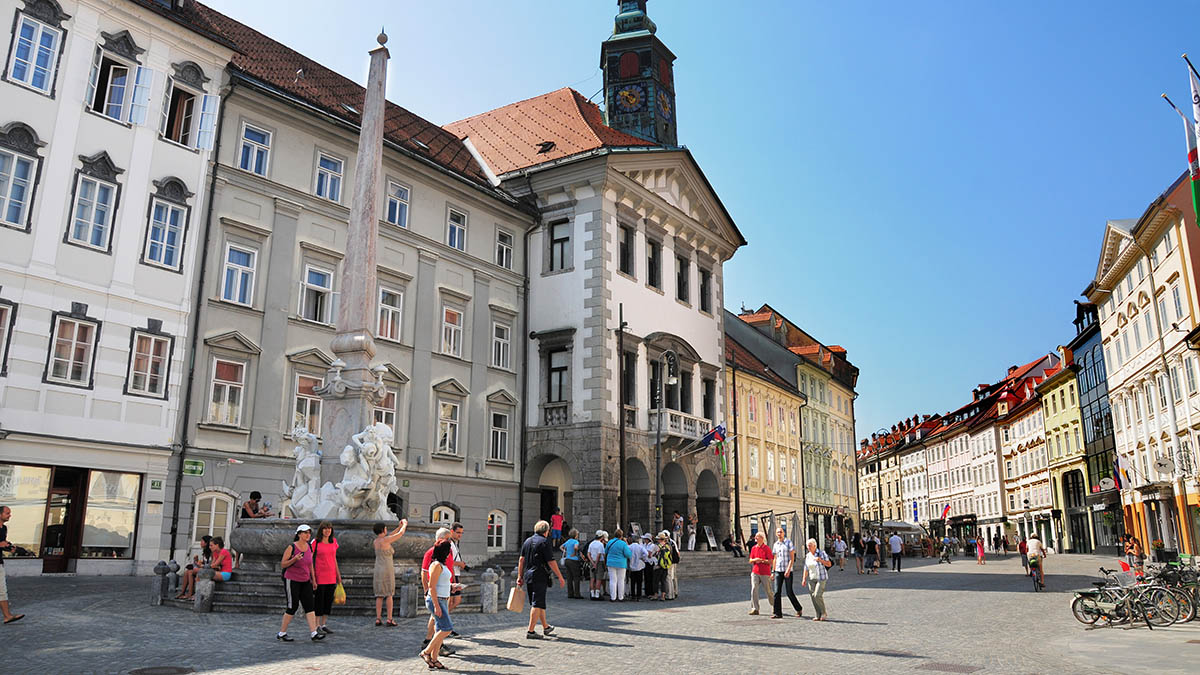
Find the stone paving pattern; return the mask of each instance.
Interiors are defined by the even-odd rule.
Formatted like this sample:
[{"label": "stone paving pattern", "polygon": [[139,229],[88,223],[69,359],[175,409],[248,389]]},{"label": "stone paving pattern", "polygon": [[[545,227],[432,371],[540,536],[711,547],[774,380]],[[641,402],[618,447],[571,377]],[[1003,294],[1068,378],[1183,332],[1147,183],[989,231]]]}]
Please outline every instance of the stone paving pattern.
[{"label": "stone paving pattern", "polygon": [[[538,668],[552,672],[592,672],[630,668],[635,659],[653,658],[655,672],[706,673],[723,671],[809,673],[973,672],[990,673],[1184,673],[1200,656],[1200,623],[1155,630],[1086,629],[1069,615],[1070,589],[1086,587],[1099,565],[1116,566],[1112,558],[1060,555],[1050,557],[1049,592],[1034,594],[1014,555],[982,566],[960,557],[950,566],[908,559],[906,572],[864,576],[833,570],[826,599],[832,619],[824,624],[791,617],[748,616],[748,578],[699,579],[685,584],[677,602],[615,604],[566,599],[562,588],[551,592],[550,617],[560,636],[542,641],[525,640],[524,616],[465,614],[455,618],[463,639],[450,641],[459,654],[442,660],[452,672],[516,673]],[[277,616],[201,613],[147,604],[149,579],[121,577],[9,578],[13,608],[28,615],[24,621],[0,628],[0,673],[124,673],[143,668],[174,666],[196,671],[264,675],[303,673],[428,673],[417,656],[425,620],[400,620],[400,628],[376,628],[368,617],[331,617],[330,626],[337,632],[321,643],[309,642],[301,619],[293,623],[296,643],[276,643]],[[806,594],[801,597],[807,616],[813,609]]]}]

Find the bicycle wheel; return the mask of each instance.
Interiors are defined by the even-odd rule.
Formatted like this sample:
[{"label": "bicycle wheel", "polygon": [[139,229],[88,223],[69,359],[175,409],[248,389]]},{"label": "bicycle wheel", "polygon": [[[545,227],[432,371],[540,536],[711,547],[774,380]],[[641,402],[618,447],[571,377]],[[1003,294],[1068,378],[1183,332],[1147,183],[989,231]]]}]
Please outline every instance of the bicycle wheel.
[{"label": "bicycle wheel", "polygon": [[1180,614],[1180,606],[1178,601],[1168,589],[1161,587],[1149,587],[1142,589],[1137,596],[1144,606],[1147,620],[1155,626],[1160,627],[1168,626],[1176,622]]},{"label": "bicycle wheel", "polygon": [[1177,622],[1182,623],[1190,622],[1196,618],[1197,613],[1197,609],[1194,598],[1186,589],[1180,588],[1170,588],[1171,592],[1176,598],[1180,605],[1180,613]]},{"label": "bicycle wheel", "polygon": [[1100,611],[1094,598],[1090,596],[1078,596],[1072,601],[1071,610],[1073,615],[1077,621],[1086,625],[1092,625],[1096,623],[1100,616]]}]

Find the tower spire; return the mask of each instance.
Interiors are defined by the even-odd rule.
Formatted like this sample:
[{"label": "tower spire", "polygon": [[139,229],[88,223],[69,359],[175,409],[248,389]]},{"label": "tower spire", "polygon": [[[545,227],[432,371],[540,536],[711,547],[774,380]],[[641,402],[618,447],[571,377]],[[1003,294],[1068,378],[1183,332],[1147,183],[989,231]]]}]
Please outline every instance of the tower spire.
[{"label": "tower spire", "polygon": [[604,91],[607,122],[613,128],[657,144],[672,146],[677,144],[673,64],[675,57],[656,35],[657,28],[646,12],[646,0],[619,0],[612,35],[602,43],[601,65],[604,75]]}]

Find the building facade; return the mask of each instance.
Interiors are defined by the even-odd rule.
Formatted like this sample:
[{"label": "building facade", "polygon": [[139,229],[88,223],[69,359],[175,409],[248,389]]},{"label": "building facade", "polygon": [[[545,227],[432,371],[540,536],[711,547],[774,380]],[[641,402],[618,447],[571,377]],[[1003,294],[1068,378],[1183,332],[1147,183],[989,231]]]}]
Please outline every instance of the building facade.
[{"label": "building facade", "polygon": [[1001,395],[998,412],[999,420],[997,424],[1001,438],[1001,455],[1004,465],[1006,510],[1009,537],[1025,538],[1036,531],[1044,542],[1053,542],[1056,538],[1056,528],[1052,527],[1052,503],[1045,436],[1044,418],[1041,403],[1035,395],[1034,388],[1041,378],[1034,377],[1025,379]]},{"label": "building facade", "polygon": [[969,442],[970,454],[970,476],[973,489],[973,508],[979,533],[984,537],[989,546],[997,535],[1003,535],[1004,512],[1002,502],[1004,491],[1001,472],[1000,435],[996,425],[998,404],[992,403],[982,417],[971,425]]},{"label": "building facade", "polygon": [[9,574],[63,573],[100,574],[147,573],[163,555],[160,540],[175,425],[187,376],[189,317],[203,226],[205,176],[215,131],[222,68],[234,50],[183,3],[112,0],[2,0],[0,16],[14,27],[0,38],[6,57],[0,87],[0,343],[0,395],[3,401],[3,432],[0,436],[0,501],[14,509],[8,539],[16,546],[5,566]]},{"label": "building facade", "polygon": [[1059,350],[1059,365],[1047,371],[1045,380],[1036,387],[1036,393],[1042,402],[1045,435],[1048,458],[1053,507],[1052,516],[1055,522],[1057,537],[1053,543],[1058,552],[1090,553],[1093,549],[1090,516],[1085,500],[1089,484],[1077,391],[1077,374],[1079,367],[1072,352],[1064,347]]}]

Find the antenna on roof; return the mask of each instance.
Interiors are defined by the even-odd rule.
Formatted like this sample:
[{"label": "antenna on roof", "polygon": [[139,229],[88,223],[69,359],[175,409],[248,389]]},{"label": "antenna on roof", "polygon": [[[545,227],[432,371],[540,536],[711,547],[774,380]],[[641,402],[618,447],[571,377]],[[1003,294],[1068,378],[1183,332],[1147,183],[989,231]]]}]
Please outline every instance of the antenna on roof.
[{"label": "antenna on roof", "polygon": [[298,68],[295,73],[294,84],[298,83],[299,80],[303,78],[305,74],[303,68]]}]

